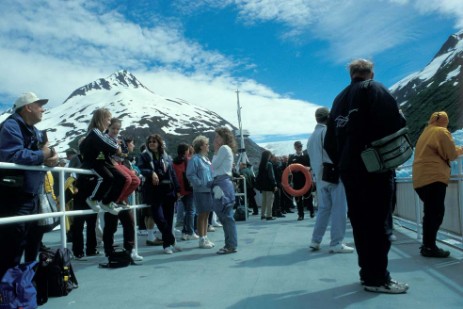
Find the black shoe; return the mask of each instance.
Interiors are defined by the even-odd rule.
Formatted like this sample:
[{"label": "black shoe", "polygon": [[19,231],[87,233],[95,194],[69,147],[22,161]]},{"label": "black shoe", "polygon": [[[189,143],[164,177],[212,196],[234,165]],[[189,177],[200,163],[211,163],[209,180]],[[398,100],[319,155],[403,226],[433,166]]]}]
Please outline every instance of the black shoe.
[{"label": "black shoe", "polygon": [[97,250],[93,250],[95,251],[88,251],[86,252],[86,256],[96,256],[100,254],[101,253]]},{"label": "black shoe", "polygon": [[163,245],[163,240],[156,238],[152,241],[150,240],[146,240],[146,246],[159,246]]},{"label": "black shoe", "polygon": [[304,220],[304,217],[303,216],[299,216],[297,220],[300,221]]},{"label": "black shoe", "polygon": [[310,215],[311,218],[314,218],[315,215],[314,212],[311,212]]},{"label": "black shoe", "polygon": [[284,210],[281,211],[282,214],[286,214],[287,212]]},{"label": "black shoe", "polygon": [[265,220],[267,218],[265,216],[261,216],[261,220]]},{"label": "black shoe", "polygon": [[283,218],[287,217],[283,214],[281,213],[280,213],[276,215],[276,217]]},{"label": "black shoe", "polygon": [[256,212],[253,212],[252,215],[258,215],[260,213]]},{"label": "black shoe", "polygon": [[450,252],[437,247],[433,248],[426,247],[422,246],[420,252],[423,257],[430,257],[441,258],[445,258],[449,257],[450,253]]},{"label": "black shoe", "polygon": [[290,210],[286,210],[286,213],[294,213],[294,211]]},{"label": "black shoe", "polygon": [[82,253],[80,254],[74,254],[74,258],[78,260],[82,259],[84,256],[84,254]]},{"label": "black shoe", "polygon": [[271,217],[266,217],[266,220],[274,220],[277,218]]}]

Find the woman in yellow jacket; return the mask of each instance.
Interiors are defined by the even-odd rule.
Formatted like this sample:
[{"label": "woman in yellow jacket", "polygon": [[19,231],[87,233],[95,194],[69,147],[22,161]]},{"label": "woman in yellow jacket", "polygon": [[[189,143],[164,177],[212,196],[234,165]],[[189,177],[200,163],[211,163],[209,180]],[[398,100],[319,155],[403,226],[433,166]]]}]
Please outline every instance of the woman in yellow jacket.
[{"label": "woman in yellow jacket", "polygon": [[455,145],[453,138],[447,128],[449,121],[448,116],[446,112],[433,112],[430,118],[427,126],[422,133],[417,142],[415,150],[415,156],[413,164],[413,184],[414,188],[424,205],[423,230],[423,243],[420,249],[421,255],[427,257],[439,257],[444,258],[449,256],[450,252],[437,247],[436,242],[437,233],[443,220],[445,209],[444,203],[446,191],[450,176],[450,162],[456,159],[459,155],[463,154],[463,148]]}]

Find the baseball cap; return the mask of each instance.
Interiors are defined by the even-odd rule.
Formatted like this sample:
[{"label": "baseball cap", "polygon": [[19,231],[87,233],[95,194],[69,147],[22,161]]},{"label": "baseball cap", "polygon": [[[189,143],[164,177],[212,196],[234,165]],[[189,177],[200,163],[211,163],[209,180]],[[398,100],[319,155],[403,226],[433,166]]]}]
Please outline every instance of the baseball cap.
[{"label": "baseball cap", "polygon": [[28,92],[24,93],[16,100],[14,104],[13,109],[16,110],[19,108],[32,103],[46,104],[48,101],[48,99],[39,99],[35,93],[31,92]]}]

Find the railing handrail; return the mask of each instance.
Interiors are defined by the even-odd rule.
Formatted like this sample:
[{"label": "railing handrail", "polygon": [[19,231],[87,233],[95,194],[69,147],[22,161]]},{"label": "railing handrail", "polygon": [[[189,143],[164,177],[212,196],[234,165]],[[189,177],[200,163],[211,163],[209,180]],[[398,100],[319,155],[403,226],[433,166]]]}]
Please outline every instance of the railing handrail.
[{"label": "railing handrail", "polygon": [[[456,183],[457,195],[457,205],[459,213],[459,218],[460,232],[453,237],[460,237],[460,248],[463,248],[463,155],[461,155],[455,160],[457,163],[457,171],[449,177],[450,183]],[[417,238],[420,238],[422,225],[421,220],[422,208],[421,206],[422,202],[414,191],[415,222],[417,233]],[[412,183],[412,176],[405,177],[397,176],[395,180],[398,183],[406,184],[408,183]],[[403,210],[407,209],[407,205],[400,205],[399,201],[398,199],[397,207],[399,210]],[[412,166],[410,165],[408,166],[402,166],[402,168],[408,168]],[[401,217],[397,215],[398,218],[402,218]]]},{"label": "railing handrail", "polygon": [[[12,163],[0,162],[0,169],[13,169],[37,171],[55,171],[59,173],[59,204],[64,206],[59,211],[51,213],[15,216],[0,218],[0,225],[5,224],[32,221],[47,218],[60,217],[61,235],[61,244],[62,248],[67,248],[67,238],[65,224],[66,216],[74,216],[90,214],[94,214],[97,213],[90,209],[86,210],[78,210],[66,211],[64,205],[66,204],[65,197],[65,173],[72,174],[70,173],[91,175],[96,174],[91,170],[78,168],[60,167],[49,167],[42,165],[31,166]],[[134,215],[134,219],[136,223],[136,209],[148,207],[146,204],[139,204],[137,205],[131,205],[130,208]],[[135,239],[135,250],[138,251],[138,242],[136,236]],[[135,223],[135,236],[136,234],[137,225]]]}]

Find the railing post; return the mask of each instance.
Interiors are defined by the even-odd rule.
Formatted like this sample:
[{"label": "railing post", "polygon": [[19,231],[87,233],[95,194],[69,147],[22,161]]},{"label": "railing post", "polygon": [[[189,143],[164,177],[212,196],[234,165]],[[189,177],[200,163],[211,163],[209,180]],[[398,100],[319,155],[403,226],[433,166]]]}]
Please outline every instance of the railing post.
[{"label": "railing post", "polygon": [[[137,215],[137,208],[134,208],[130,211],[132,211],[134,223],[134,251],[138,256],[138,234]],[[131,203],[130,203],[132,206],[136,204],[136,196],[135,192],[132,192],[131,197]]]},{"label": "railing post", "polygon": [[60,170],[59,173],[59,199],[60,209],[63,213],[61,217],[60,218],[60,222],[61,230],[60,228],[61,238],[61,247],[66,249],[67,245],[66,224],[66,212],[65,205],[66,207],[65,194],[65,174],[64,170]]},{"label": "railing post", "polygon": [[460,226],[461,242],[463,245],[463,156],[460,156],[457,161],[458,169],[458,205],[460,217]]},{"label": "railing post", "polygon": [[422,235],[421,216],[421,204],[420,199],[416,193],[416,192],[414,193],[415,207],[416,224],[417,230],[417,240],[421,240],[422,239]]}]

